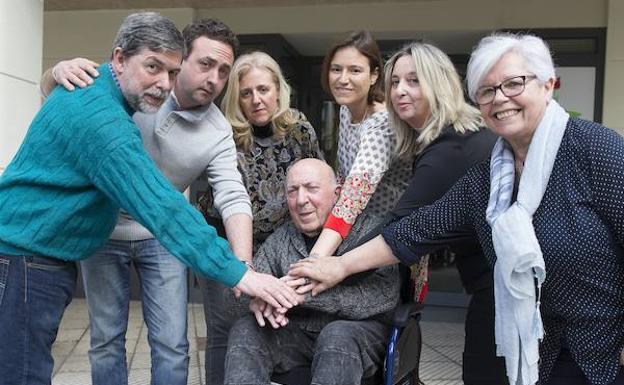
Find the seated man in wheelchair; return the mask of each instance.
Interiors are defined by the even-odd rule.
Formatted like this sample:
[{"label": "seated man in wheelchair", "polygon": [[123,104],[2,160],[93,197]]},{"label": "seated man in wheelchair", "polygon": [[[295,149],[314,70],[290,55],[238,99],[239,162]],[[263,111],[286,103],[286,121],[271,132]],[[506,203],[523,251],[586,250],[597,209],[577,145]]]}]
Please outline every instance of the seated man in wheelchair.
[{"label": "seated man in wheelchair", "polygon": [[[276,313],[269,306],[257,299],[251,301],[250,308],[254,314],[239,319],[230,330],[225,368],[225,384],[269,384],[272,373],[284,373],[303,366],[311,366],[312,382],[316,384],[360,384],[363,379],[377,377],[382,368],[393,308],[398,304],[400,281],[397,266],[380,269],[351,285],[339,285],[316,296],[307,296],[304,302],[284,315]],[[333,171],[325,162],[317,159],[303,159],[292,165],[287,176],[287,199],[291,220],[276,229],[260,248],[254,260],[257,271],[284,277],[288,271],[290,264],[307,257],[339,195],[340,189]],[[358,239],[380,223],[381,218],[373,218],[364,213],[358,217],[349,235],[341,245],[341,249],[347,249],[355,244]]]}]

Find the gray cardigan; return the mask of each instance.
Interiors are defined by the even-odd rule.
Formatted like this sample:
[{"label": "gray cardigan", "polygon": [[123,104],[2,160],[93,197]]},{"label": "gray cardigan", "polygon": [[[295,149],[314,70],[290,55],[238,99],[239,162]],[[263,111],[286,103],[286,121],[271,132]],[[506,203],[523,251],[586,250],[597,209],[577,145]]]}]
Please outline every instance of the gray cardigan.
[{"label": "gray cardigan", "polygon": [[[398,271],[398,267],[395,265],[378,270],[354,285],[338,285],[316,296],[307,296],[306,301],[288,313],[291,322],[296,322],[301,329],[318,332],[328,323],[338,319],[361,320],[373,318],[381,320],[387,319],[388,313],[398,304],[400,281]],[[286,276],[290,264],[309,256],[303,235],[297,230],[290,220],[278,228],[260,247],[254,261],[257,271],[271,274],[278,277]],[[338,249],[339,253],[352,247],[356,244],[359,238],[378,225],[380,220],[363,213],[358,218],[350,233]]]},{"label": "gray cardigan", "polygon": [[[224,221],[233,214],[243,213],[252,216],[250,200],[237,168],[236,153],[231,126],[220,111],[214,104],[191,110],[179,110],[175,97],[172,92],[156,114],[135,113],[133,119],[140,129],[145,148],[160,170],[176,189],[182,192],[205,171],[214,195],[214,206],[220,213]],[[122,210],[111,238],[118,240],[139,240],[153,238],[151,233]]]}]

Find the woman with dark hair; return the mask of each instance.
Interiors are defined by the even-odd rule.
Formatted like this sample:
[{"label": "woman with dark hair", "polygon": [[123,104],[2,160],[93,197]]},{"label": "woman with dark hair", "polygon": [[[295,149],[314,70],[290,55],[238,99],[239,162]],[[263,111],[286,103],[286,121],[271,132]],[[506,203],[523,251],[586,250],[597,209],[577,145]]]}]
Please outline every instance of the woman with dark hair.
[{"label": "woman with dark hair", "polygon": [[382,61],[378,46],[369,32],[361,31],[352,34],[345,40],[335,45],[330,49],[323,62],[321,76],[321,84],[340,106],[340,119],[337,160],[337,172],[342,188],[341,194],[312,250],[311,255],[332,255],[349,232],[358,215],[366,208],[374,215],[383,216],[393,207],[407,185],[411,161],[399,160],[395,155],[396,140],[394,131],[388,123],[388,115],[384,103]]}]

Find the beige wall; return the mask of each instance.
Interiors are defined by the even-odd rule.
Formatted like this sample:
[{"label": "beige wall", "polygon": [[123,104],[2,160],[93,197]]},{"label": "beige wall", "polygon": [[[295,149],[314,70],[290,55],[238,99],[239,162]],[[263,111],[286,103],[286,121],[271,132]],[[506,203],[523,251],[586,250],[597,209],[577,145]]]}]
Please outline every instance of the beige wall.
[{"label": "beige wall", "polygon": [[[135,11],[127,10],[98,10],[96,11],[65,11],[45,12],[44,19],[44,32],[43,69],[48,68],[60,60],[76,57],[86,57],[99,62],[108,60],[116,33],[121,23],[126,16]],[[180,29],[195,18],[195,10],[188,8],[182,9],[162,9],[157,11],[173,20]]]},{"label": "beige wall", "polygon": [[607,35],[607,47],[605,75],[604,106],[603,120],[604,124],[617,130],[624,135],[624,113],[621,112],[624,105],[624,25],[621,20],[624,20],[624,0],[609,0],[609,11]]},{"label": "beige wall", "polygon": [[[162,13],[172,18],[181,26],[197,17],[219,17],[240,34],[269,33],[293,34],[345,32],[356,29],[365,29],[375,32],[399,32],[409,37],[428,31],[459,31],[490,30],[502,28],[558,28],[581,27],[606,27],[608,18],[608,0],[576,0],[572,2],[565,0],[527,0],[522,2],[507,0],[428,0],[396,3],[388,2],[357,4],[299,6],[219,8],[203,9],[160,9]],[[44,68],[59,59],[80,55],[88,56],[100,60],[105,59],[116,30],[123,17],[133,11],[125,10],[103,10],[99,11],[51,11],[45,13],[44,33]]]},{"label": "beige wall", "polygon": [[330,32],[340,32],[358,29],[366,29],[373,32],[382,31],[473,30],[508,28],[605,27],[607,20],[607,0],[527,0],[523,1],[507,0],[433,0],[390,3],[343,4],[318,6],[233,8],[207,9],[197,10],[200,17],[219,17],[239,33],[298,33],[323,31]]},{"label": "beige wall", "polygon": [[38,85],[41,69],[43,2],[39,0],[21,0],[19,1],[0,1],[0,58],[0,117],[2,117],[2,128],[0,128],[0,174],[16,152],[27,130],[29,124],[40,105]]}]

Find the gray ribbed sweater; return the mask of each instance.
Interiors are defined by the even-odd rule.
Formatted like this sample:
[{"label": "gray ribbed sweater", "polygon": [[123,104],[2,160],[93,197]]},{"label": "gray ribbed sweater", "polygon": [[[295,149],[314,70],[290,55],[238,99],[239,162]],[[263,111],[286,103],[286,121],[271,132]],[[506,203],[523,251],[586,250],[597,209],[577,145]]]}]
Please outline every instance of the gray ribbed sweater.
[{"label": "gray ribbed sweater", "polygon": [[[291,321],[297,323],[300,328],[311,331],[319,331],[328,323],[338,319],[364,320],[374,317],[378,319],[385,319],[388,313],[398,304],[400,283],[397,265],[379,269],[373,274],[352,285],[340,284],[316,296],[307,296],[306,301],[289,313]],[[290,221],[281,226],[263,243],[254,259],[257,271],[271,274],[277,277],[281,277],[287,274],[290,264],[309,256],[303,236]],[[382,222],[378,219],[363,213],[357,219],[350,233],[338,249],[339,253],[354,246],[360,238]],[[298,313],[299,308],[304,311]]]},{"label": "gray ribbed sweater", "polygon": [[[233,214],[243,213],[252,216],[250,200],[237,167],[236,152],[231,126],[220,111],[214,104],[191,110],[179,110],[173,92],[156,114],[135,113],[133,119],[140,129],[144,147],[165,177],[181,192],[187,189],[189,185],[205,171],[214,195],[214,204],[224,221]],[[154,238],[150,232],[122,210],[111,238],[118,240],[138,240]]]}]

